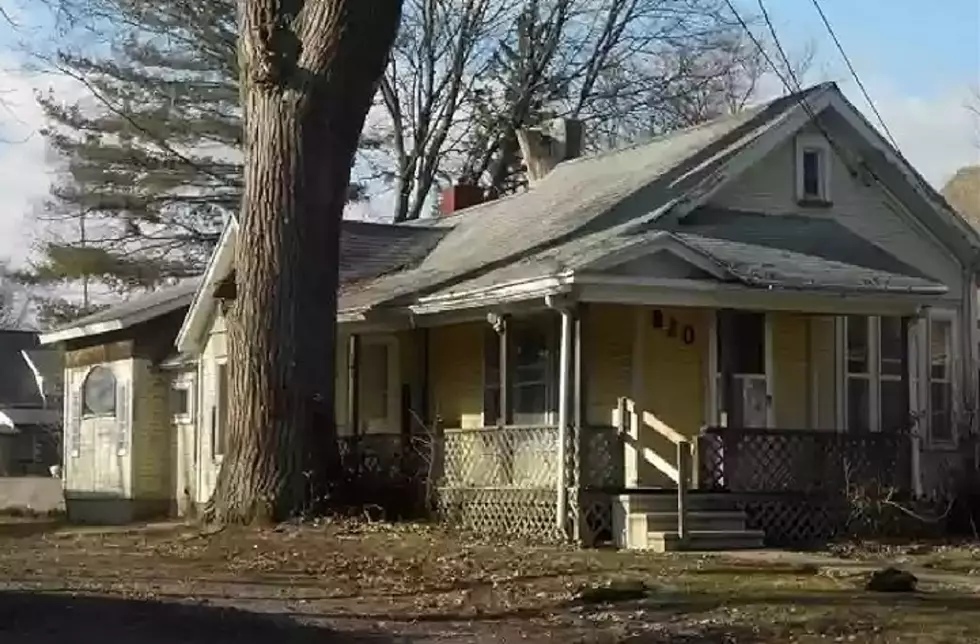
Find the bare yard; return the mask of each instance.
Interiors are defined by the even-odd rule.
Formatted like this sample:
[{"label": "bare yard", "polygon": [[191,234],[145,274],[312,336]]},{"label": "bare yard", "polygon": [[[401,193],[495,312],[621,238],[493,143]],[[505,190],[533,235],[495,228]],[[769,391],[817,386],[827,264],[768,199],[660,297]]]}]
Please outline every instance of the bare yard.
[{"label": "bare yard", "polygon": [[863,589],[865,573],[817,566],[694,555],[663,556],[472,541],[428,526],[339,523],[263,531],[229,530],[206,537],[190,527],[108,534],[74,530],[55,530],[49,524],[0,522],[0,641],[20,644],[140,642],[150,644],[236,642],[377,642],[600,642],[757,643],[874,642],[899,644],[980,641],[980,599],[967,584],[925,582],[916,594],[874,594]]}]

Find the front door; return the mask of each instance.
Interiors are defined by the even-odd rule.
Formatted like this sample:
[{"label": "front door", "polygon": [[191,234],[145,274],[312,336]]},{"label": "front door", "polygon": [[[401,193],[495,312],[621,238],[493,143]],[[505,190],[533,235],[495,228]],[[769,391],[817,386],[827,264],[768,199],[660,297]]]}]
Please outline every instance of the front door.
[{"label": "front door", "polygon": [[[736,311],[723,311],[718,313],[717,334],[718,394],[718,407],[722,423],[732,427],[759,428],[768,426],[772,402],[768,384],[767,367],[766,317],[764,313]],[[726,383],[723,375],[726,363],[731,372],[729,383],[732,389],[731,394],[726,394]]]}]

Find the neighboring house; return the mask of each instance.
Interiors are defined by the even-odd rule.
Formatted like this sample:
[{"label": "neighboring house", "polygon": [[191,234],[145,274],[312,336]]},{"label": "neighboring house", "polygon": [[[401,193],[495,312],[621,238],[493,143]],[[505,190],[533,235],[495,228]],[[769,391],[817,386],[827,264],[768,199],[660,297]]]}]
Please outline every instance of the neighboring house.
[{"label": "neighboring house", "polygon": [[[475,189],[458,186],[443,196],[444,216],[398,225],[345,222],[341,244],[340,343],[337,368],[337,417],[342,435],[374,440],[373,454],[403,450],[420,434],[433,443],[436,501],[443,516],[484,531],[596,540],[606,537],[625,547],[671,548],[680,536],[677,489],[690,487],[683,524],[692,547],[759,545],[762,529],[773,542],[813,537],[812,530],[833,531],[829,508],[857,485],[918,494],[944,491],[944,464],[957,461],[972,431],[976,370],[975,273],[980,239],[830,83],[739,114],[594,157],[567,159],[580,148],[576,124],[521,135],[533,184],[527,192],[484,204]],[[169,496],[187,511],[209,498],[224,452],[228,398],[224,306],[234,296],[235,222],[229,223],[176,335],[174,355],[152,364],[170,370],[175,417],[169,450],[155,449],[146,456],[164,462]],[[118,434],[98,432],[119,410],[86,411],[87,382],[109,361],[97,353],[121,328],[87,320],[44,336],[44,342],[68,342],[69,415],[65,493],[82,495],[92,488],[85,441],[134,444],[157,431],[160,417],[139,415]],[[126,473],[115,482],[114,493],[128,500],[139,492]],[[157,339],[172,340],[175,308]],[[92,357],[81,363],[71,356],[84,348]]]},{"label": "neighboring house", "polygon": [[0,476],[51,476],[51,468],[61,463],[61,439],[62,405],[60,388],[61,378],[61,357],[56,351],[39,349],[38,335],[35,331],[0,330]]}]

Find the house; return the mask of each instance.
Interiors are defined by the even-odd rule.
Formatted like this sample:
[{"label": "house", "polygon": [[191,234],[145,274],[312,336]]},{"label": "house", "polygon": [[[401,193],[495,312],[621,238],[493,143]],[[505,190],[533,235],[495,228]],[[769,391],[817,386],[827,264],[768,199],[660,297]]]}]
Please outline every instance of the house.
[{"label": "house", "polygon": [[[60,449],[62,413],[60,390],[60,357],[55,352],[40,349],[37,332],[3,328],[0,332],[0,476],[50,476],[50,468],[59,465],[61,460]],[[51,368],[55,360],[58,367]]]},{"label": "house", "polygon": [[[446,191],[442,216],[396,225],[345,222],[342,238],[336,409],[342,440],[355,440],[365,468],[395,469],[418,438],[424,444],[422,474],[431,476],[441,516],[483,531],[615,542],[627,548],[730,547],[794,541],[838,529],[840,500],[857,483],[917,495],[944,492],[950,469],[969,466],[961,448],[974,431],[976,372],[975,278],[980,238],[831,84],[823,84],[744,112],[619,150],[577,159],[582,129],[571,122],[521,135],[532,182],[527,192],[484,203],[480,191],[460,185]],[[234,293],[235,222],[228,224],[179,326],[171,355],[147,369],[169,370],[174,408],[169,450],[151,451],[157,463],[170,456],[168,491],[186,512],[209,497],[226,448],[224,428],[228,399],[224,312]],[[70,399],[72,446],[104,440],[93,425],[107,421],[84,403],[88,379],[108,362],[94,351],[121,329],[85,320],[44,336],[45,343],[68,342]],[[91,477],[77,447],[66,453],[66,492],[87,490]],[[156,431],[158,418],[137,414],[125,441]],[[70,356],[81,350],[93,351],[83,365]]]}]

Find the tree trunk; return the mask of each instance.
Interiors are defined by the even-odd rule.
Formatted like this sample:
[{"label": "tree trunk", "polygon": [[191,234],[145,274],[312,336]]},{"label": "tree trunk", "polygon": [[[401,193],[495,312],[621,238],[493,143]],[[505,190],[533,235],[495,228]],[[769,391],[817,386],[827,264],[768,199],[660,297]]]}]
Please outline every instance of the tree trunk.
[{"label": "tree trunk", "polygon": [[237,296],[228,321],[230,375],[229,446],[206,517],[219,523],[281,520],[323,502],[340,475],[334,405],[339,232],[356,145],[397,29],[401,0],[244,0],[240,5],[240,49],[246,149],[244,194],[236,254]]}]

